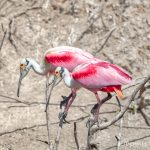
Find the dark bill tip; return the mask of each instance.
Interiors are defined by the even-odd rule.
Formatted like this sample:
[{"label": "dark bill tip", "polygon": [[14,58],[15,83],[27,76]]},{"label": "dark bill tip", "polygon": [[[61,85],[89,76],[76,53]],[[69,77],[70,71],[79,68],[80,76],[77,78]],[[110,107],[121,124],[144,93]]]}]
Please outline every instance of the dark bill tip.
[{"label": "dark bill tip", "polygon": [[19,97],[20,92],[21,80],[19,77],[18,88],[17,93],[17,97]]}]

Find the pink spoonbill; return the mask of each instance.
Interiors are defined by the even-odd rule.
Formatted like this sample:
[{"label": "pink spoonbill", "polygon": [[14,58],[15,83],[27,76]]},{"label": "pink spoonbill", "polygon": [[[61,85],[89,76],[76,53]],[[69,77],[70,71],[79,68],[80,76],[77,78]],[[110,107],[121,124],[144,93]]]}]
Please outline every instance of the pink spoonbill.
[{"label": "pink spoonbill", "polygon": [[[66,68],[62,67],[57,67],[54,74],[55,74],[54,79],[56,82],[61,77],[64,81],[67,87],[71,88],[71,93],[69,97],[70,99],[65,108],[64,113],[63,111],[64,119],[66,116],[69,108],[74,100],[76,96],[76,92],[82,87],[94,93],[97,100],[97,104],[92,108],[92,112],[94,115],[94,120],[90,120],[94,123],[98,121],[99,111],[101,105],[107,100],[111,98],[111,92],[115,92],[116,93],[118,98],[121,99],[123,98],[123,94],[121,88],[123,84],[128,84],[131,82],[132,78],[125,70],[118,66],[107,62],[104,62],[100,61],[102,62],[90,63],[82,64],[76,67],[72,73]],[[109,98],[101,100],[98,94],[98,90],[99,91],[107,92]]]}]

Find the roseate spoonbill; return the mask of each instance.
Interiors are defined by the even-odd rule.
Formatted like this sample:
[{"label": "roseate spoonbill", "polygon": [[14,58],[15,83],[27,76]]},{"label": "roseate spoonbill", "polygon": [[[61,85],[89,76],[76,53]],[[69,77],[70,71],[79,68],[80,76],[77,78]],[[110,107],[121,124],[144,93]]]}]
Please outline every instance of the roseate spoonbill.
[{"label": "roseate spoonbill", "polygon": [[[100,106],[107,100],[111,98],[111,92],[115,92],[116,93],[118,98],[121,99],[123,98],[123,94],[121,90],[122,85],[130,83],[132,79],[131,75],[128,74],[125,70],[118,66],[107,62],[101,62],[103,61],[95,63],[90,63],[82,64],[76,67],[72,73],[70,73],[68,69],[63,67],[57,67],[54,74],[54,78],[55,84],[59,77],[63,79],[67,87],[71,88],[71,93],[69,97],[70,99],[67,104],[63,113],[63,117],[65,118],[67,114],[68,110],[76,96],[76,91],[82,87],[83,87],[94,93],[96,97],[98,103],[92,108],[92,112],[94,115],[93,123],[97,122],[98,120]],[[102,100],[99,98],[98,91],[108,92],[108,96],[107,98]]]}]

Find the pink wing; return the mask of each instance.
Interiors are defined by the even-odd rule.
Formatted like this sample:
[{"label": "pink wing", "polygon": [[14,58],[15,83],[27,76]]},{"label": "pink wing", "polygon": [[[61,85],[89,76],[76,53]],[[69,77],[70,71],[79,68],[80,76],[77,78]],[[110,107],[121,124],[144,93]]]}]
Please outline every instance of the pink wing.
[{"label": "pink wing", "polygon": [[63,47],[58,47],[51,49],[50,50],[46,52],[45,57],[46,62],[51,64],[52,65],[54,69],[59,66],[67,68],[70,72],[71,71],[77,66],[82,63],[89,62],[89,60],[94,59],[93,55],[90,54],[80,49],[72,47],[62,46]]},{"label": "pink wing", "polygon": [[97,62],[99,63],[85,65],[85,67],[82,66],[82,70],[81,68],[80,70],[78,66],[78,71],[73,72],[72,74],[73,78],[83,86],[88,89],[99,89],[103,87],[110,86],[118,85],[127,84],[131,82],[132,78],[129,74],[120,67],[109,63],[107,62]]}]

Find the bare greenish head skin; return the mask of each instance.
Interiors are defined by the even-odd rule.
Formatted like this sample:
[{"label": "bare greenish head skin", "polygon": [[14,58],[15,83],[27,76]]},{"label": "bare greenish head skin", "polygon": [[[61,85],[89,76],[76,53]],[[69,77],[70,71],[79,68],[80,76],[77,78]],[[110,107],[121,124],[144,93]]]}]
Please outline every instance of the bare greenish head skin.
[{"label": "bare greenish head skin", "polygon": [[30,61],[26,58],[23,58],[20,63],[20,73],[18,85],[17,96],[19,97],[21,83],[22,79],[27,75],[31,67]]},{"label": "bare greenish head skin", "polygon": [[54,73],[55,76],[63,78],[64,68],[62,67],[57,67]]}]

